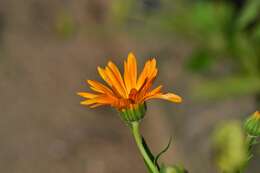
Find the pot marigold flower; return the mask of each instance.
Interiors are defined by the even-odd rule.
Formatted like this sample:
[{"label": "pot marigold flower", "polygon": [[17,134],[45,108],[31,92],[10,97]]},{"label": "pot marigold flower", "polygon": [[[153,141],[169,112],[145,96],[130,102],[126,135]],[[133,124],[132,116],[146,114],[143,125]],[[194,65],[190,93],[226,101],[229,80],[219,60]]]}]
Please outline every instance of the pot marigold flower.
[{"label": "pot marigold flower", "polygon": [[124,72],[123,77],[118,68],[113,62],[109,61],[105,68],[97,67],[98,71],[103,80],[107,83],[107,86],[97,81],[91,80],[86,80],[90,87],[95,93],[83,92],[79,92],[77,94],[87,99],[81,102],[82,105],[86,105],[92,108],[105,105],[109,105],[115,108],[124,114],[124,118],[128,121],[133,121],[141,119],[144,115],[146,108],[145,101],[152,99],[164,99],[172,102],[179,103],[183,100],[181,97],[175,94],[171,93],[164,93],[161,91],[162,85],[159,86],[153,89],[151,89],[153,83],[157,76],[158,72],[156,65],[156,61],[154,58],[146,62],[142,71],[138,78],[137,73],[137,62],[135,57],[133,53],[129,53],[127,59],[124,63]]}]

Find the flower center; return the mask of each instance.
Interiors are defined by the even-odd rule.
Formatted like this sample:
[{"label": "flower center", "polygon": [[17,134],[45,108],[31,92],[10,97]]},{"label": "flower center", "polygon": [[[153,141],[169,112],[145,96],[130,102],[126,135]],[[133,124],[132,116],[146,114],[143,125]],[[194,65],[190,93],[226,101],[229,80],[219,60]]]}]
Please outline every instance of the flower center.
[{"label": "flower center", "polygon": [[133,103],[135,103],[136,99],[137,101],[138,91],[134,88],[130,90],[130,95],[129,93],[128,99]]}]

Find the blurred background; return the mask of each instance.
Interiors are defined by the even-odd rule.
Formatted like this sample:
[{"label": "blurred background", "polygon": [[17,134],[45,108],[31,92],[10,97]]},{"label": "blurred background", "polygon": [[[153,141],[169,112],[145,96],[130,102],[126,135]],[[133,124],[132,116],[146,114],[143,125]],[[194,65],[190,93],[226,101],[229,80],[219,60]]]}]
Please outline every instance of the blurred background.
[{"label": "blurred background", "polygon": [[[158,153],[167,143],[170,136],[173,136],[173,145],[160,161],[169,164],[175,163],[182,164],[192,173],[217,173],[223,165],[214,149],[218,128],[222,128],[224,123],[231,135],[226,137],[224,141],[237,141],[241,136],[241,121],[260,107],[260,0],[109,0],[79,0],[75,1],[63,0],[0,0],[0,117],[0,172],[11,173],[117,173],[147,172],[128,129],[121,121],[114,110],[108,107],[92,109],[79,105],[81,98],[75,94],[79,91],[88,91],[85,79],[99,79],[96,66],[105,66],[109,59],[121,66],[129,51],[134,52],[139,60],[139,70],[148,58],[157,57],[159,72],[156,84],[163,83],[165,91],[175,92],[184,98],[184,102],[178,105],[162,101],[149,102],[147,116],[143,122],[142,131],[154,153]],[[255,148],[255,157],[249,167],[248,172],[259,173],[260,148]],[[231,146],[239,151],[240,143],[236,142]],[[240,156],[234,156],[231,162]]]}]

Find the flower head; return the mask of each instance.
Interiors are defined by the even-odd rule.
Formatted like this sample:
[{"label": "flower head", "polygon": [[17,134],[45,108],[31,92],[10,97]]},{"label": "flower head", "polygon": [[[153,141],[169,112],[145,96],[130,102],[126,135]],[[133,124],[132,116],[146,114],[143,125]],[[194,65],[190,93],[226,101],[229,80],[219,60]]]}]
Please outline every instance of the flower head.
[{"label": "flower head", "polygon": [[154,58],[146,62],[142,71],[138,77],[137,74],[137,62],[135,57],[133,53],[129,53],[127,59],[124,63],[124,73],[122,76],[117,66],[112,62],[110,60],[105,68],[98,67],[98,71],[103,80],[107,83],[107,86],[97,81],[91,80],[86,80],[90,87],[95,93],[84,92],[80,92],[77,94],[87,99],[83,101],[82,100],[81,104],[90,106],[92,108],[105,105],[109,105],[113,107],[122,112],[128,109],[136,110],[141,105],[145,105],[145,101],[152,99],[163,99],[177,103],[181,103],[182,99],[181,97],[175,94],[171,93],[164,93],[161,91],[162,85],[159,86],[153,89],[151,89],[153,83],[157,76],[158,72],[156,65],[156,61]]},{"label": "flower head", "polygon": [[260,136],[260,112],[258,111],[257,111],[247,119],[245,123],[245,129],[248,134],[252,136],[256,137]]}]

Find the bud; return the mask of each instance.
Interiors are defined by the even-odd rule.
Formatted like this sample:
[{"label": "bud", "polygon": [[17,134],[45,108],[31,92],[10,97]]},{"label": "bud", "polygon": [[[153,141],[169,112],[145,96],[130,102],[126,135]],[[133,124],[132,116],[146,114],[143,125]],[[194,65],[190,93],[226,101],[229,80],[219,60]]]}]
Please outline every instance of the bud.
[{"label": "bud", "polygon": [[129,108],[127,108],[120,110],[120,114],[124,121],[126,121],[128,123],[142,120],[145,114],[147,109],[146,110],[146,105],[144,102],[143,104],[139,104],[131,105],[131,107]]},{"label": "bud", "polygon": [[247,133],[252,136],[256,137],[260,136],[260,112],[258,111],[257,111],[247,119],[244,126]]},{"label": "bud", "polygon": [[187,170],[185,170],[182,166],[178,165],[170,166],[165,166],[163,165],[161,169],[160,173],[188,173]]}]

